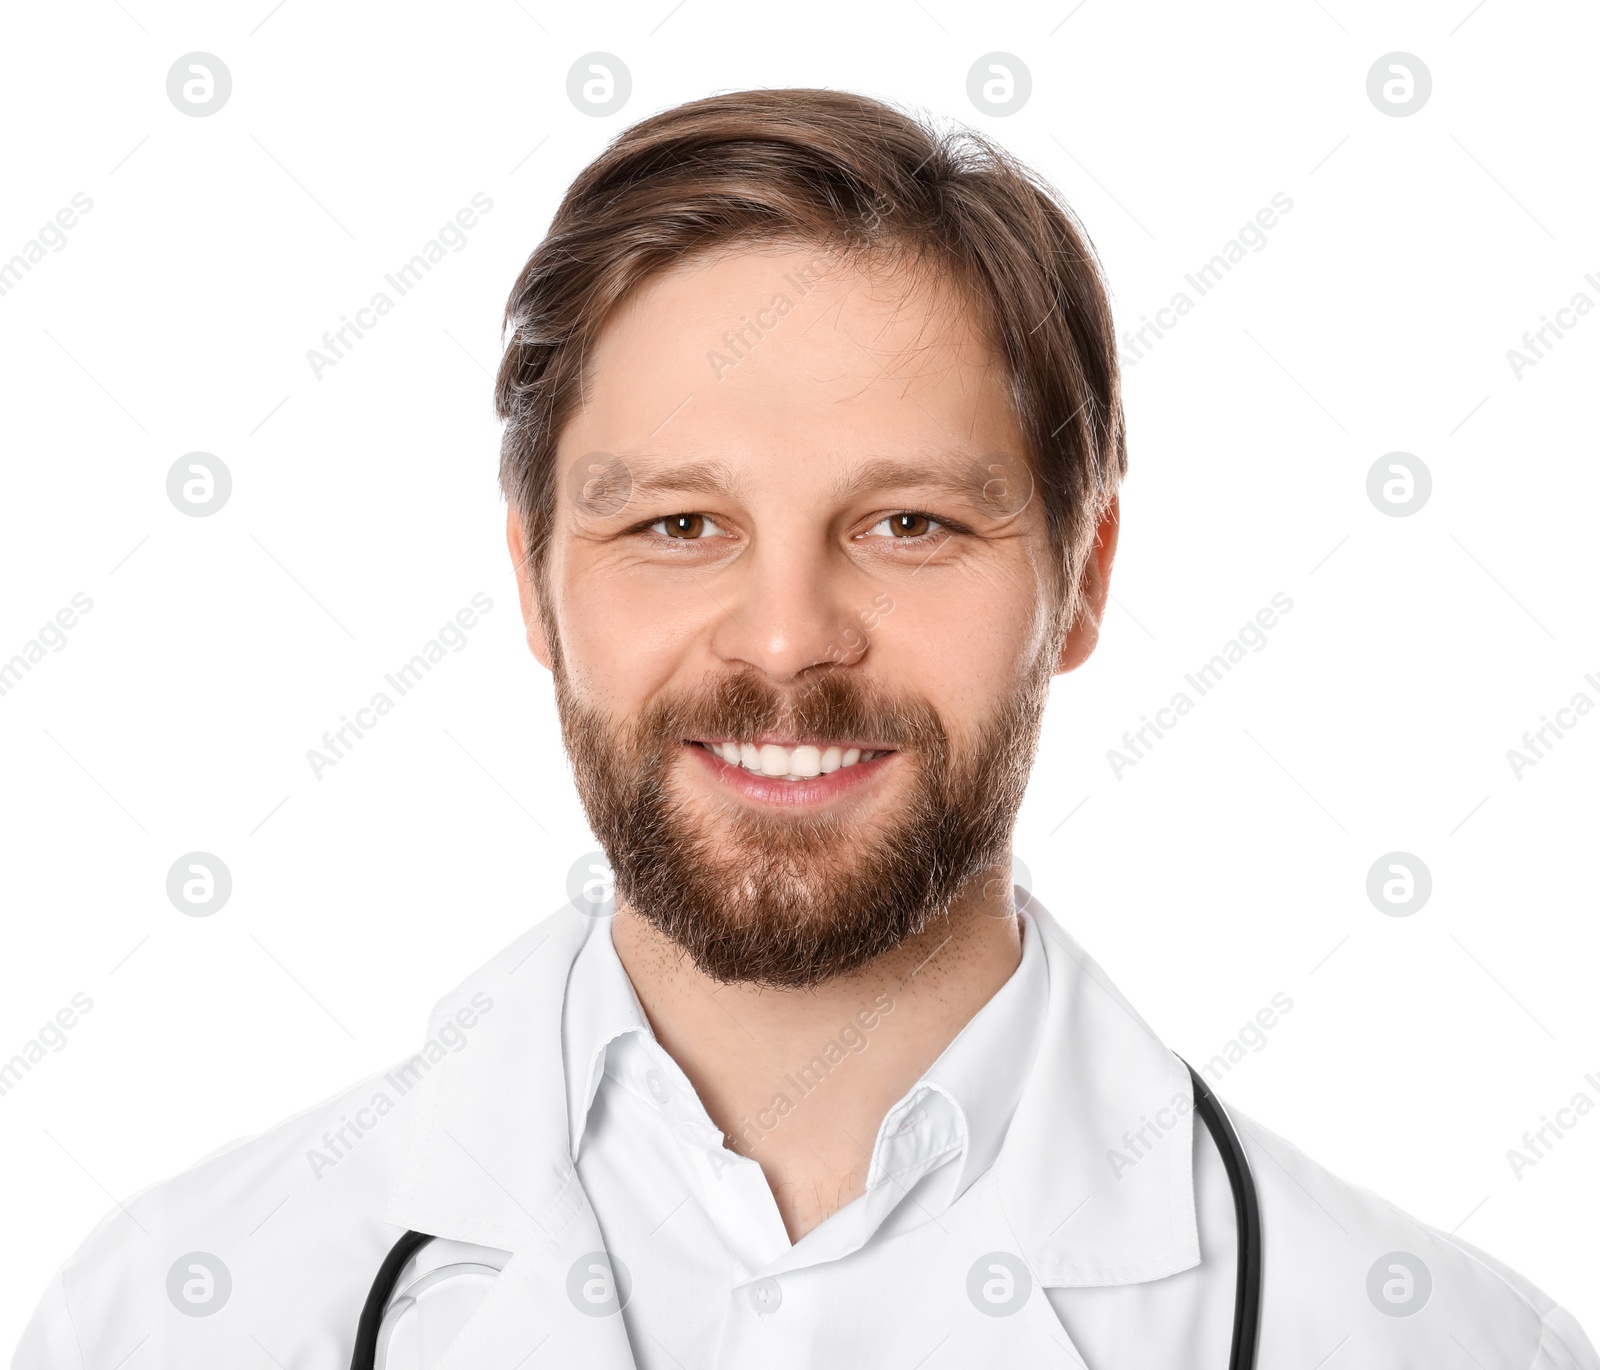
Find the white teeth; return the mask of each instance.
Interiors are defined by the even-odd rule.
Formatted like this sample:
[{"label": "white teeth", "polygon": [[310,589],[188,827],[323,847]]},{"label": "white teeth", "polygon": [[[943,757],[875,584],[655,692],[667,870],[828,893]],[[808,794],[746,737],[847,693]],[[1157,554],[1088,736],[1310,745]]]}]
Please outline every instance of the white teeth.
[{"label": "white teeth", "polygon": [[805,778],[815,777],[821,773],[821,752],[817,747],[810,745],[803,745],[793,749],[790,757],[788,773]]},{"label": "white teeth", "polygon": [[705,744],[726,763],[766,777],[791,780],[808,779],[884,755],[883,751],[865,750],[856,747],[842,748],[836,745],[820,748],[813,744],[803,744],[790,749],[778,745],[726,742]]}]

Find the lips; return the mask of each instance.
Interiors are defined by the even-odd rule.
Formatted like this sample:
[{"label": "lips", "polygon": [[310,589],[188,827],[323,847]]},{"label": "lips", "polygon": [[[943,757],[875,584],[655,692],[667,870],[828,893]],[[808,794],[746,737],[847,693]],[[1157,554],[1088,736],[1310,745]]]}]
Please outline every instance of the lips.
[{"label": "lips", "polygon": [[813,779],[889,754],[892,749],[863,747],[856,742],[819,740],[786,744],[768,740],[760,741],[698,740],[694,742],[728,764],[765,778],[794,781]]}]

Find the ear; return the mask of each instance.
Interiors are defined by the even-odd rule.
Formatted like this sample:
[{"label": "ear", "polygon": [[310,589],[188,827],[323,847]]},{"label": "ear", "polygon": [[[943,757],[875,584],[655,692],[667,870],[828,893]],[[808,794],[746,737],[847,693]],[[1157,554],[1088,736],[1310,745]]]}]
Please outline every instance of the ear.
[{"label": "ear", "polygon": [[507,530],[507,543],[517,581],[520,606],[525,625],[527,643],[533,655],[547,670],[551,668],[551,659],[540,611],[539,590],[528,555],[522,522],[515,508],[508,509]]},{"label": "ear", "polygon": [[1082,600],[1078,619],[1064,639],[1056,673],[1073,670],[1087,659],[1096,646],[1108,596],[1111,569],[1117,545],[1120,522],[1120,496],[1113,495],[1097,527],[1095,539],[1082,571]]}]

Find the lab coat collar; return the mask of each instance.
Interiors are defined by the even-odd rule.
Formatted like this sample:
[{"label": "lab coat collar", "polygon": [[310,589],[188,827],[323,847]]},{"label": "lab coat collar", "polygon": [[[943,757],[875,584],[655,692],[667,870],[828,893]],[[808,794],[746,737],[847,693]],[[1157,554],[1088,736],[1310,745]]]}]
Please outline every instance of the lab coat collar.
[{"label": "lab coat collar", "polygon": [[383,1220],[392,1225],[512,1253],[476,1313],[449,1345],[434,1370],[515,1370],[542,1346],[553,1365],[580,1362],[598,1370],[623,1370],[635,1364],[621,1316],[586,1316],[574,1295],[605,1251],[603,1236],[570,1157],[559,1020],[568,976],[589,927],[589,918],[569,905],[529,930],[437,1004],[429,1024],[430,1042],[466,1007],[477,1012],[466,1046],[434,1064],[420,1080],[414,1128]]},{"label": "lab coat collar", "polygon": [[427,1033],[431,1041],[477,993],[487,996],[493,1007],[481,1012],[463,1050],[445,1056],[422,1077],[415,1126],[385,1219],[411,1229],[511,1251],[550,1249],[588,1206],[569,1154],[560,1022],[567,977],[589,928],[589,919],[569,904],[519,937],[435,1006]]},{"label": "lab coat collar", "polygon": [[[1019,890],[1041,935],[1050,985],[1046,1017],[1036,1053],[995,1167],[1000,1203],[1024,1256],[1044,1285],[1111,1285],[1156,1280],[1200,1263],[1193,1186],[1191,1088],[1187,1071],[1042,904]],[[578,952],[596,925],[569,904],[521,936],[437,1005],[430,1023],[430,1040],[478,993],[492,1000],[461,1049],[432,1066],[421,1080],[417,1120],[385,1219],[399,1226],[518,1253],[522,1270],[566,1279],[565,1262],[603,1247],[597,1222],[573,1165],[560,1023],[567,981]]]},{"label": "lab coat collar", "polygon": [[1037,1053],[996,1165],[1000,1202],[1039,1282],[1048,1286],[1116,1285],[1156,1280],[1200,1264],[1194,1191],[1192,1086],[1186,1066],[1164,1045],[1102,971],[1038,900],[1017,889],[1043,937],[1050,983],[1047,1014]]}]

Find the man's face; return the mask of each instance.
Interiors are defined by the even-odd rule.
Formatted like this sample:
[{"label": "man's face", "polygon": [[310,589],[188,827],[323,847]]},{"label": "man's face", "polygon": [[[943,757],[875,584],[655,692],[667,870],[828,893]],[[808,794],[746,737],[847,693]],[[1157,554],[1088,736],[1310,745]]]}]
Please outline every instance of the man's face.
[{"label": "man's face", "polygon": [[612,864],[622,905],[660,928],[714,978],[799,988],[845,974],[893,948],[1008,866],[1010,833],[1031,764],[1049,678],[1090,650],[1099,606],[1062,643],[1053,550],[1001,367],[950,285],[863,274],[810,251],[767,251],[691,263],[653,281],[608,325],[588,360],[590,396],[560,438],[555,514],[542,584],[542,624],[514,512],[509,531],[534,653],[554,671],[563,732],[587,815]]}]

